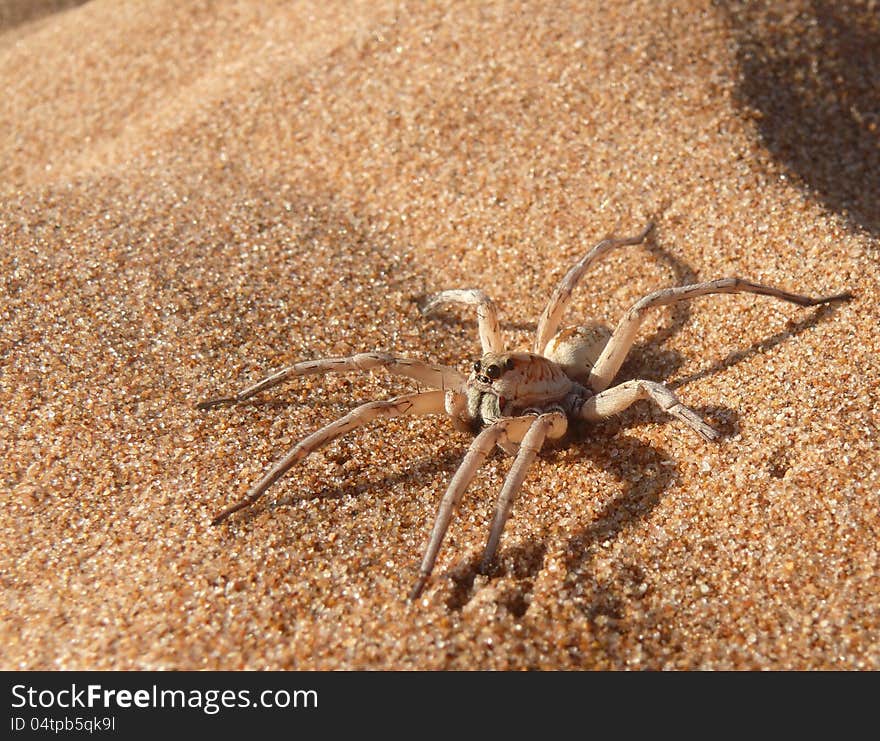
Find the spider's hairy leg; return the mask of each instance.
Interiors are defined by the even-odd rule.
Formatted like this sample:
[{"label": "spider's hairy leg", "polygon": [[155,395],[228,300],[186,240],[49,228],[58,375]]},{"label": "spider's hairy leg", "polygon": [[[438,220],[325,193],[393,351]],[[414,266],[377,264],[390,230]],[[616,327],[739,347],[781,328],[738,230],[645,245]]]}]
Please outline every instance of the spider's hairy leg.
[{"label": "spider's hairy leg", "polygon": [[533,350],[536,354],[543,355],[546,345],[557,332],[565,309],[570,301],[573,290],[592,263],[613,249],[620,246],[635,245],[643,242],[655,225],[651,221],[640,233],[632,237],[608,238],[598,243],[568,271],[552,295],[539,320]]},{"label": "spider's hairy leg", "polygon": [[459,389],[465,384],[465,378],[454,369],[440,365],[426,363],[422,361],[398,357],[385,353],[373,352],[357,354],[353,356],[329,358],[304,361],[280,370],[255,384],[231,396],[214,398],[197,404],[196,408],[203,410],[226,404],[232,404],[246,400],[262,391],[273,387],[292,377],[333,372],[368,371],[378,367],[385,368],[390,374],[408,377],[424,384],[430,388],[447,389]]},{"label": "spider's hairy leg", "polygon": [[423,308],[423,313],[427,315],[435,311],[440,305],[448,303],[459,303],[477,306],[478,328],[483,354],[491,352],[499,353],[504,352],[504,346],[494,301],[484,292],[477,289],[447,290],[431,296]]},{"label": "spider's hairy leg", "polygon": [[707,441],[717,440],[721,435],[706,423],[697,413],[684,405],[670,389],[660,383],[644,380],[631,380],[613,387],[587,399],[582,406],[579,414],[581,418],[590,421],[598,421],[619,413],[640,399],[650,399],[660,406],[664,411],[685,423]]},{"label": "spider's hairy leg", "polygon": [[212,520],[212,524],[217,525],[234,513],[255,503],[264,492],[294,465],[316,450],[333,440],[354,429],[380,418],[390,418],[409,415],[441,414],[445,412],[446,391],[437,390],[405,395],[388,400],[368,402],[356,408],[343,417],[314,432],[299,442],[262,477],[248,492],[242,500],[221,512]]},{"label": "spider's hairy leg", "polygon": [[653,308],[695,298],[703,295],[729,293],[749,293],[769,296],[804,306],[814,306],[834,301],[852,299],[852,294],[848,292],[817,298],[791,293],[769,286],[734,277],[660,290],[649,294],[635,303],[626,313],[615,329],[589,375],[588,385],[596,393],[608,387],[619,370],[632,346],[636,335],[648,311]]},{"label": "spider's hairy leg", "polygon": [[441,500],[427,547],[421,564],[418,578],[409,595],[409,600],[416,600],[421,593],[433,569],[440,548],[451,521],[452,516],[468,486],[474,477],[480,465],[498,442],[508,435],[514,439],[521,439],[534,421],[533,415],[524,417],[505,417],[481,431],[473,441]]},{"label": "spider's hairy leg", "polygon": [[519,444],[519,450],[507,476],[497,502],[496,509],[488,540],[480,563],[480,573],[487,573],[498,547],[501,536],[527,472],[547,438],[556,439],[564,434],[568,426],[567,418],[563,412],[554,411],[537,416]]}]

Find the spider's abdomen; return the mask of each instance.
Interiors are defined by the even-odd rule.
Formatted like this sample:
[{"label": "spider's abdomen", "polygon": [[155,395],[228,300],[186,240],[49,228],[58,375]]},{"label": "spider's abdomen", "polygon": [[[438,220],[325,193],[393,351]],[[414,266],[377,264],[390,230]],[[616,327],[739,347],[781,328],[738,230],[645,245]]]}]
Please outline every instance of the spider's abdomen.
[{"label": "spider's abdomen", "polygon": [[580,382],[585,382],[596,361],[610,338],[611,332],[608,328],[600,324],[591,324],[586,326],[565,328],[559,332],[548,342],[544,351],[547,357],[559,365],[570,378]]}]

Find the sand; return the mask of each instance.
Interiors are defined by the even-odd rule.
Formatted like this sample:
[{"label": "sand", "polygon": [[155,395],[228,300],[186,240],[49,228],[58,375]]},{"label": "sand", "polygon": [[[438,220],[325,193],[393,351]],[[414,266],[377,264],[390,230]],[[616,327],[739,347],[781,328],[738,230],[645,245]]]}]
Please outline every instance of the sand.
[{"label": "sand", "polygon": [[[556,3],[95,1],[0,3],[0,199],[0,478],[3,494],[0,512],[0,668],[18,669],[880,669],[880,306],[880,13],[875,2],[560,2]],[[422,317],[423,297],[446,288],[480,287],[496,299],[510,347],[527,347],[548,296],[568,267],[601,237],[638,232],[649,219],[657,226],[647,245],[617,250],[585,276],[565,320],[615,323],[635,300],[657,288],[734,274],[814,296],[852,290],[854,301],[810,309],[751,295],[709,297],[653,311],[619,377],[662,381],[725,434],[720,444],[707,443],[645,401],[543,453],[529,474],[488,577],[476,570],[510,457],[494,453],[472,482],[422,598],[407,602],[440,498],[470,441],[440,416],[373,423],[316,453],[274,486],[258,504],[216,528],[209,523],[301,437],[360,403],[412,390],[413,383],[380,373],[304,377],[237,406],[198,411],[198,400],[237,390],[296,360],[382,349],[467,370],[480,353],[473,312],[457,308]]]}]

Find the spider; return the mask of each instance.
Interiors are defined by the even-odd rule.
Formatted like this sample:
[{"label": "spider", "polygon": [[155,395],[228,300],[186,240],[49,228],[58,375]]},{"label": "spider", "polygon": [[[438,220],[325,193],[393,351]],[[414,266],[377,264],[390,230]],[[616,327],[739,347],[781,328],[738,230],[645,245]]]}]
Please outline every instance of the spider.
[{"label": "spider", "polygon": [[647,313],[652,309],[709,294],[748,293],[767,295],[806,307],[852,298],[849,292],[816,298],[790,293],[777,288],[732,277],[654,291],[632,305],[612,332],[596,324],[557,331],[576,284],[594,262],[615,248],[643,243],[654,226],[650,222],[637,236],[618,238],[610,237],[596,244],[561,280],[540,318],[531,351],[509,351],[504,344],[493,300],[480,289],[446,290],[429,298],[422,312],[429,314],[443,304],[475,305],[482,353],[467,376],[449,367],[377,352],[305,361],[285,368],[234,395],[207,400],[196,405],[200,409],[241,402],[292,377],[332,372],[368,371],[379,367],[394,375],[407,377],[433,389],[364,404],[302,439],[257,482],[241,500],[219,513],[211,522],[216,526],[234,513],[255,503],[273,483],[308,455],[346,433],[379,418],[446,413],[456,429],[476,435],[441,500],[410,600],[417,599],[428,581],[453,514],[480,465],[496,445],[515,457],[500,493],[479,569],[485,574],[492,564],[501,536],[527,472],[545,442],[562,438],[571,421],[596,421],[612,417],[639,400],[649,399],[707,441],[718,440],[719,434],[662,383],[646,380],[629,380],[611,387]]}]

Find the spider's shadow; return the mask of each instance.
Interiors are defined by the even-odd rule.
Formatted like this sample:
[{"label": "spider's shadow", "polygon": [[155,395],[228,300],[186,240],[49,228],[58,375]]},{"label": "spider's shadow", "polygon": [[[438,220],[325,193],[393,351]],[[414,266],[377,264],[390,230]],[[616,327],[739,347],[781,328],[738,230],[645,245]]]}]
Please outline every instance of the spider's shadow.
[{"label": "spider's shadow", "polygon": [[340,499],[352,496],[358,496],[365,492],[379,489],[390,490],[411,481],[422,481],[434,478],[443,474],[450,477],[461,462],[465,453],[465,448],[457,449],[453,448],[439,456],[416,460],[403,471],[397,473],[378,476],[372,475],[367,463],[341,485],[324,487],[316,490],[278,499],[272,506],[273,508],[289,506],[297,502],[319,499]]},{"label": "spider's shadow", "polygon": [[840,303],[822,305],[801,320],[789,322],[786,328],[745,349],[732,351],[724,358],[715,362],[709,367],[666,384],[670,389],[677,389],[704,378],[726,370],[758,354],[765,352],[814,327],[834,314],[839,309]]},{"label": "spider's shadow", "polygon": [[[611,424],[626,429],[640,424],[640,420],[651,421],[644,413],[644,407],[639,406],[627,410],[617,417],[602,423],[595,428],[601,434],[613,433],[606,444],[620,449],[623,444],[627,447],[613,460],[598,452],[591,458],[600,466],[620,480],[623,492],[606,506],[593,523],[570,539],[569,573],[579,572],[590,559],[596,545],[616,536],[637,517],[646,515],[658,503],[660,494],[673,479],[679,469],[660,452],[619,431],[615,436]],[[744,350],[734,351],[705,369],[666,384],[669,388],[678,389],[690,383],[726,370],[758,354],[769,350],[815,326],[835,313],[840,306],[836,303],[819,306],[808,316]],[[723,406],[693,408],[727,438],[739,433],[739,415],[736,410]],[[626,480],[615,462],[628,460],[645,460],[647,467],[657,469],[661,474],[641,479],[636,486]],[[602,613],[601,606],[593,606],[591,616]],[[663,415],[657,411],[658,419]]]},{"label": "spider's shadow", "polygon": [[[583,570],[598,546],[607,541],[615,539],[619,534],[638,520],[648,515],[660,501],[661,494],[678,476],[679,468],[676,462],[661,449],[656,448],[632,436],[613,430],[604,429],[600,426],[596,435],[584,445],[592,462],[617,480],[620,492],[602,507],[590,523],[569,537],[566,562],[569,578]],[[640,461],[640,477],[636,482],[627,477],[627,461]],[[612,458],[606,452],[613,448],[619,452]]]},{"label": "spider's shadow", "polygon": [[[620,484],[621,493],[603,507],[590,524],[570,537],[568,551],[572,554],[567,560],[568,576],[578,573],[597,545],[614,538],[637,519],[648,515],[657,504],[662,493],[677,476],[678,466],[669,456],[634,437],[621,433],[617,425],[620,418],[592,425],[574,425],[562,444],[543,451],[543,456],[551,460],[561,457],[564,451],[579,450],[585,466],[584,475],[590,476],[590,463],[612,475]],[[505,547],[504,538],[488,575],[493,578],[504,576],[511,577],[512,584],[498,600],[516,617],[522,617],[528,606],[535,578],[543,567],[549,523],[535,523],[536,535],[533,543]],[[452,584],[446,603],[450,610],[460,610],[473,597],[475,580],[479,572],[479,553],[457,561],[446,574]],[[627,477],[624,463],[629,460],[640,460],[644,469],[638,481],[634,482]],[[610,448],[619,452],[613,458],[608,455]],[[600,614],[602,608],[596,607],[596,615]]]},{"label": "spider's shadow", "polygon": [[[610,473],[620,482],[622,493],[606,506],[589,526],[571,538],[571,549],[589,549],[592,544],[614,537],[635,518],[646,515],[657,503],[663,490],[674,478],[677,467],[664,454],[634,437],[621,433],[619,427],[631,423],[636,414],[625,413],[619,417],[593,426],[576,424],[560,446],[547,448],[543,455],[552,461],[573,447],[584,452],[585,475],[589,475],[589,462]],[[272,501],[239,513],[239,519],[248,520],[263,511],[273,512],[303,501],[358,496],[365,491],[394,488],[414,480],[449,480],[463,460],[466,444],[448,450],[439,456],[416,460],[405,471],[378,476],[366,466],[342,484],[282,496]],[[536,523],[536,537],[531,543],[506,546],[503,540],[489,575],[496,578],[501,575],[511,576],[513,584],[498,600],[517,618],[525,613],[534,580],[543,566],[549,523]],[[475,553],[455,559],[446,570],[435,575],[436,580],[448,579],[446,603],[450,610],[459,610],[471,599],[481,553]],[[637,483],[628,481],[620,463],[629,459],[644,460],[647,471]],[[497,449],[491,455],[509,467],[513,459]],[[620,451],[613,459],[605,452],[612,447]]]}]

